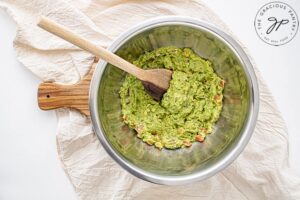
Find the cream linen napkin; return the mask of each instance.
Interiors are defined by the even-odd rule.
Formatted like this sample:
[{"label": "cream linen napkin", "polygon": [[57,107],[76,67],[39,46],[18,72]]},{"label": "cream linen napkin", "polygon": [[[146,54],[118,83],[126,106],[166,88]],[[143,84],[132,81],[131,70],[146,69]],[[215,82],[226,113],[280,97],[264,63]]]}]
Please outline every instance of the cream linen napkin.
[{"label": "cream linen napkin", "polygon": [[[137,179],[118,166],[106,153],[93,132],[90,120],[75,111],[67,109],[61,109],[57,111],[58,124],[57,137],[57,149],[63,168],[80,199],[228,199],[300,199],[300,179],[290,170],[288,162],[288,136],[285,125],[276,107],[272,96],[256,68],[260,89],[260,110],[255,132],[250,142],[244,151],[233,164],[219,174],[205,181],[182,186],[163,186],[150,183]],[[17,33],[14,44],[18,60],[44,81],[48,80],[66,83],[75,83],[85,74],[93,61],[93,56],[54,36],[35,26],[38,18],[42,14],[64,25],[102,46],[106,47],[121,33],[132,26],[149,18],[165,15],[184,15],[207,21],[214,24],[224,30],[230,32],[219,18],[200,1],[179,1],[173,0],[155,1],[88,0],[84,1],[66,0],[29,0],[7,1],[0,1],[0,7],[4,8],[17,23]]]}]

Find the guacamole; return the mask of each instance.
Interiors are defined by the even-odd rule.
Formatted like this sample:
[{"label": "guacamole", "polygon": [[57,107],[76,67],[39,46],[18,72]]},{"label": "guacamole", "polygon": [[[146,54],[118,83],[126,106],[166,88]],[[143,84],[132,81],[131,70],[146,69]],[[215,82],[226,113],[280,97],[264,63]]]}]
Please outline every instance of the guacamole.
[{"label": "guacamole", "polygon": [[160,102],[154,100],[144,89],[141,81],[131,75],[127,74],[121,87],[120,92],[123,120],[131,128],[135,129],[137,133],[137,137],[143,141],[160,149],[164,148],[173,149],[190,147],[194,141],[203,142],[207,134],[211,133],[214,124],[218,119],[222,109],[222,105],[224,82],[214,71],[211,62],[202,58],[197,55],[189,48],[163,47],[150,52],[147,52],[134,61],[133,64],[144,69],[163,68],[169,69],[173,71],[172,78],[170,82],[170,86]]}]

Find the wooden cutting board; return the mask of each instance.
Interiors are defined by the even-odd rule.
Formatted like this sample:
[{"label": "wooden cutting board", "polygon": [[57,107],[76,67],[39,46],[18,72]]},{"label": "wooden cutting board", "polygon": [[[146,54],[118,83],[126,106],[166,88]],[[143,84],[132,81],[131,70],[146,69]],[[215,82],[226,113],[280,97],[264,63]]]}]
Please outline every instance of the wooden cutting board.
[{"label": "wooden cutting board", "polygon": [[72,108],[77,110],[86,116],[90,116],[89,105],[89,92],[90,84],[93,74],[95,68],[98,62],[98,59],[95,59],[95,61],[92,65],[90,70],[78,83],[71,85],[67,85],[59,84],[51,82],[44,82],[39,85],[38,90],[38,104],[40,109],[45,110],[51,110],[59,108]]}]

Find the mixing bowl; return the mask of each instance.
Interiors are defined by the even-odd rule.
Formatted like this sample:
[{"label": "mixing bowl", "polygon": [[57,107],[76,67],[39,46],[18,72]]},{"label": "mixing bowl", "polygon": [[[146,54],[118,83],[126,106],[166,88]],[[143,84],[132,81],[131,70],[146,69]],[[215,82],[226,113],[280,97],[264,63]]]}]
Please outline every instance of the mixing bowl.
[{"label": "mixing bowl", "polygon": [[254,130],[258,112],[258,87],[253,68],[246,54],[237,42],[231,37],[219,29],[207,23],[191,18],[170,16],[158,18],[147,21],[132,28],[116,39],[108,49],[113,52],[130,61],[134,60],[146,51],[151,51],[157,48],[166,46],[187,47],[192,48],[194,52],[213,63],[213,67],[216,73],[225,80],[223,108],[220,118],[216,123],[212,133],[208,135],[204,143],[195,143],[189,148],[170,150],[165,149],[161,150],[148,145],[136,137],[136,133],[125,125],[121,117],[121,107],[119,93],[119,89],[124,79],[126,73],[103,61],[99,63],[94,73],[90,88],[90,109],[93,127],[103,146],[111,157],[125,169],[137,177],[154,183],[172,185],[184,184],[205,179],[214,175],[234,161],[243,150],[248,142]]}]

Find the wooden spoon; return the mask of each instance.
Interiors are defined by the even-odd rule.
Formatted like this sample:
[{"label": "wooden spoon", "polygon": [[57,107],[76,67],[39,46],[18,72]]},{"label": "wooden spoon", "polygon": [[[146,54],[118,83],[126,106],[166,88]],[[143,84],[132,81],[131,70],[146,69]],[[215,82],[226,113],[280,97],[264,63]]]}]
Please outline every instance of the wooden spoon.
[{"label": "wooden spoon", "polygon": [[125,60],[113,53],[101,47],[96,45],[65,27],[45,17],[41,17],[40,21],[38,22],[38,26],[51,33],[79,47],[104,60],[124,71],[125,71],[141,80],[143,84],[145,89],[154,99],[159,101],[168,88],[172,75],[172,71],[165,69],[152,69],[146,70],[139,68]]}]

